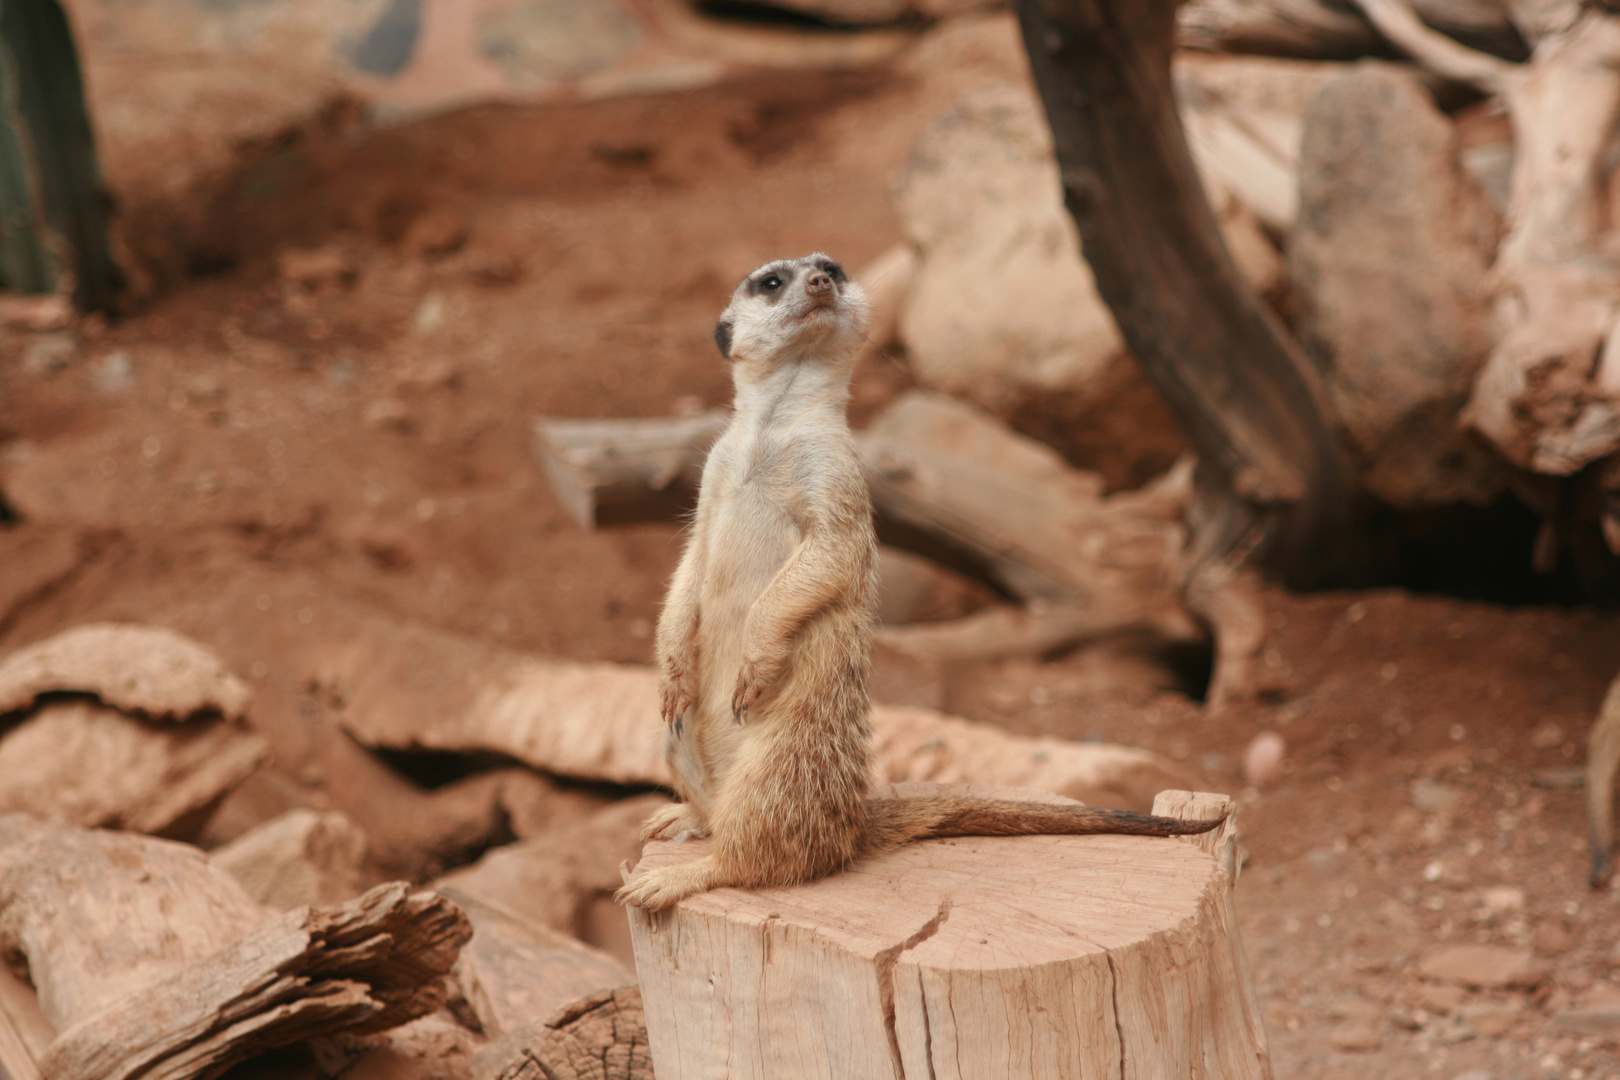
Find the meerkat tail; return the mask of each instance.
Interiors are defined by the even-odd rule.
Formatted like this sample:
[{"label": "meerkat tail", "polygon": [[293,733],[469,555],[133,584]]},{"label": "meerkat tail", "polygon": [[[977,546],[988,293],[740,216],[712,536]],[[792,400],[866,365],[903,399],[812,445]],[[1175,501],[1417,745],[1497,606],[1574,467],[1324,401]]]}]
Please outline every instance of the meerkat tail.
[{"label": "meerkat tail", "polygon": [[913,840],[957,836],[1060,835],[1116,834],[1159,836],[1199,834],[1217,827],[1223,819],[1193,821],[1122,810],[1066,804],[1028,803],[971,797],[944,796],[906,799],[876,798],[868,799],[868,825],[862,840],[860,853],[863,857],[887,851]]}]

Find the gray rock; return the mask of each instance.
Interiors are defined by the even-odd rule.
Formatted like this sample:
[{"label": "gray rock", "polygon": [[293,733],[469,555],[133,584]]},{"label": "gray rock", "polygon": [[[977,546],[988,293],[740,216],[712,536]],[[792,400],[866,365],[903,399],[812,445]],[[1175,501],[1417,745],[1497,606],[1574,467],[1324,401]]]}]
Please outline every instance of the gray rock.
[{"label": "gray rock", "polygon": [[1495,459],[1462,436],[1456,418],[1491,342],[1488,270],[1501,223],[1476,181],[1460,167],[1454,129],[1415,77],[1383,64],[1364,62],[1323,84],[1307,114],[1301,154],[1300,206],[1289,244],[1289,274],[1299,298],[1301,340],[1321,368],[1339,419],[1362,464],[1366,486],[1385,502],[1404,507],[1488,501],[1501,487]]}]

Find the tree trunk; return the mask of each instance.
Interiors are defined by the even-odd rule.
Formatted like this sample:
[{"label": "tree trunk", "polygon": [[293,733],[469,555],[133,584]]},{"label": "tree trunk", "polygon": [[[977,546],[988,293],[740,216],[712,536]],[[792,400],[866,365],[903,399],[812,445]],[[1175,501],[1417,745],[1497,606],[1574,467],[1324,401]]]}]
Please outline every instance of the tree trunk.
[{"label": "tree trunk", "polygon": [[[1269,1053],[1227,900],[1231,879],[1216,857],[1180,840],[1114,836],[963,838],[915,843],[809,885],[748,891],[724,889],[690,898],[663,915],[629,912],[655,1070],[661,1080],[687,1077],[976,1080],[983,1077],[1217,1076],[1231,1080],[1270,1077]],[[707,841],[650,844],[638,871],[701,857]],[[1227,804],[1221,797],[1181,799],[1187,817],[1205,819]],[[970,793],[1049,802],[1054,796],[1024,789],[969,788]],[[936,790],[933,785],[907,785],[903,797]]]},{"label": "tree trunk", "polygon": [[1347,477],[1332,433],[1326,401],[1313,370],[1239,273],[1224,244],[1187,148],[1173,97],[1170,67],[1177,4],[1172,0],[1015,0],[1027,51],[1051,127],[1069,209],[1079,227],[1085,256],[1129,346],[1181,421],[1202,461],[1205,498],[1197,542],[1205,555],[1239,554],[1249,545],[1293,583],[1310,584],[1333,575],[1349,510]]}]

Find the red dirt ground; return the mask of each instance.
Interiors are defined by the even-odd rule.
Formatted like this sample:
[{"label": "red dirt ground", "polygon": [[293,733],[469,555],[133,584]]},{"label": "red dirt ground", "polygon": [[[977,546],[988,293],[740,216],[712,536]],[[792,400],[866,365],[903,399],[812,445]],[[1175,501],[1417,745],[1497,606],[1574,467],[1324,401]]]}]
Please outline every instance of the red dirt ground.
[{"label": "red dirt ground", "polygon": [[[543,108],[481,108],[398,127],[305,139],[254,163],[209,207],[211,244],[191,254],[204,270],[126,321],[80,323],[56,365],[34,331],[0,329],[0,490],[23,521],[0,528],[0,651],[94,618],[140,619],[173,625],[212,645],[261,687],[254,723],[291,732],[300,673],[285,669],[259,623],[310,596],[352,597],[392,614],[517,649],[588,659],[646,662],[660,596],[681,540],[673,524],[582,533],[553,500],[532,455],[528,425],[536,415],[654,415],[729,400],[728,378],[708,333],[733,281],[765,257],[824,249],[856,268],[900,238],[886,187],[922,125],[972,80],[996,75],[992,63],[943,76],[773,74],[679,95]],[[1387,592],[1267,597],[1278,700],[1216,716],[1169,690],[1096,692],[1080,658],[996,665],[956,675],[948,708],[1011,728],[1140,744],[1189,763],[1212,789],[1241,793],[1249,861],[1236,898],[1280,1077],[1620,1078],[1620,1028],[1604,1037],[1567,1027],[1557,1016],[1604,983],[1620,991],[1620,892],[1587,889],[1581,792],[1559,770],[1580,763],[1587,725],[1620,660],[1620,617],[1587,609],[1516,608]],[[1414,961],[1434,944],[1475,941],[1531,947],[1550,972],[1534,990],[1463,992],[1418,980]],[[1239,758],[1260,730],[1285,736],[1288,772],[1273,787],[1244,790]],[[908,381],[902,357],[860,374],[856,408],[864,416]],[[318,787],[309,744],[279,735],[277,770]],[[305,247],[321,250],[326,270],[277,259]]]}]

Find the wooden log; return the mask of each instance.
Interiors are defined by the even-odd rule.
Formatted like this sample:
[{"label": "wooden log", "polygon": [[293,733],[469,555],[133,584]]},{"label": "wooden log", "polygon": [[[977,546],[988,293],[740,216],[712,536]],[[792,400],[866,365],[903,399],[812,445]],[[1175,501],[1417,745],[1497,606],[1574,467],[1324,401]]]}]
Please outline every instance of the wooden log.
[{"label": "wooden log", "polygon": [[533,424],[537,452],[555,494],[569,514],[587,531],[612,523],[674,518],[694,503],[704,457],[729,420],[729,411],[714,409],[692,415],[634,421],[540,417]]},{"label": "wooden log", "polygon": [[118,828],[157,834],[184,833],[255,769],[268,752],[265,740],[239,725],[213,718],[179,724],[147,722],[85,699],[47,703],[0,736],[0,814],[19,812],[64,819],[80,825]]},{"label": "wooden log", "polygon": [[[1270,1077],[1263,1028],[1243,985],[1241,950],[1229,920],[1229,876],[1203,850],[1172,840],[1096,835],[1089,837],[962,838],[913,844],[808,885],[750,891],[723,889],[689,898],[664,915],[629,912],[655,1068],[661,1080],[694,1076],[859,1078],[1029,1076],[1171,1076]],[[637,873],[702,857],[707,841],[649,844]],[[968,788],[975,792],[1036,801],[1054,796],[1024,790]]]},{"label": "wooden log", "polygon": [[[330,651],[314,678],[323,685],[340,689],[339,723],[363,744],[379,748],[501,753],[552,774],[638,785],[671,783],[662,752],[663,727],[657,720],[657,673],[651,667],[541,659],[495,649],[429,629],[378,619],[359,623],[341,647]],[[1158,789],[1188,786],[1189,774],[1162,757],[1136,748],[1049,738],[1031,739],[926,709],[874,705],[872,712],[876,774],[885,781],[934,780],[1037,786],[1090,802],[1146,809]]]},{"label": "wooden log", "polygon": [[651,1057],[646,1037],[645,1018],[639,988],[625,987],[597,994],[559,1010],[554,1015],[515,1032],[487,1048],[475,1061],[475,1080],[653,1080]]},{"label": "wooden log", "polygon": [[218,1075],[233,1064],[272,1048],[335,1032],[360,1033],[384,1030],[431,1011],[446,998],[445,978],[470,932],[465,918],[452,903],[397,882],[380,887],[347,904],[299,909],[276,919],[195,848],[127,833],[104,832],[16,815],[0,818],[0,953],[24,958],[45,1019],[60,1032],[39,1063],[43,1080],[169,1080]]},{"label": "wooden log", "polygon": [[249,687],[226,669],[217,656],[192,640],[165,628],[132,624],[103,623],[78,626],[43,641],[16,650],[0,661],[0,715],[28,708],[42,693],[88,693],[115,709],[156,719],[185,719],[198,713],[213,712],[232,720],[239,719],[252,698]]},{"label": "wooden log", "polygon": [[[1197,49],[1322,58],[1347,58],[1375,52],[1381,43],[1377,29],[1349,5],[1339,5],[1327,0],[1191,0],[1178,11],[1177,41],[1184,46]],[[1429,26],[1467,40],[1479,48],[1505,56],[1517,53],[1524,45],[1507,5],[1466,0],[1415,0],[1412,6]]]},{"label": "wooden log", "polygon": [[1184,139],[1171,85],[1170,63],[1176,0],[1090,0],[1059,6],[1016,0],[1016,8],[1036,84],[1045,105],[1064,182],[1066,204],[1080,231],[1083,253],[1131,351],[1173,409],[1199,456],[1208,492],[1223,496],[1198,518],[1200,554],[1255,553],[1298,584],[1323,579],[1337,570],[1349,511],[1349,480],[1332,431],[1331,414],[1316,372],[1239,273],[1221,237]]}]

